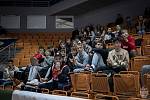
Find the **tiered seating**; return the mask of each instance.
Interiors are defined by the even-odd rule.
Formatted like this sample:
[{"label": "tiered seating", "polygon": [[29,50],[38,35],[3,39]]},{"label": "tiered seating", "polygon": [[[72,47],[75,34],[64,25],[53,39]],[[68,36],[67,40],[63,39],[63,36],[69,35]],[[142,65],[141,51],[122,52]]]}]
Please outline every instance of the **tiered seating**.
[{"label": "tiered seating", "polygon": [[69,38],[71,38],[71,34],[69,33],[43,33],[45,32],[37,33],[28,33],[24,32],[26,33],[8,33],[4,35],[1,36],[4,38],[8,37],[11,38],[17,38],[18,40],[16,42],[16,48],[22,50],[18,52],[17,51],[15,58],[13,58],[16,65],[17,66],[24,66],[30,63],[30,61],[26,59],[29,58],[34,55],[37,50],[38,50],[39,46],[41,46],[47,49],[48,45],[50,45],[54,47],[58,47],[59,46],[59,42],[60,40],[64,40],[64,41]]}]

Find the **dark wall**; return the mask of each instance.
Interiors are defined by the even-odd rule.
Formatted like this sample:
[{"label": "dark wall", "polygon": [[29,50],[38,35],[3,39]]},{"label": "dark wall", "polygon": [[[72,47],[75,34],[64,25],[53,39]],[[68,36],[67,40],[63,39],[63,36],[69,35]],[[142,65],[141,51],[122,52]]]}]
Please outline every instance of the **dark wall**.
[{"label": "dark wall", "polygon": [[76,27],[80,27],[90,24],[101,24],[103,25],[107,23],[115,21],[117,13],[121,13],[124,17],[128,16],[132,16],[143,15],[145,7],[150,7],[150,0],[120,0],[120,1],[111,5],[103,7],[104,8],[97,9],[93,11],[87,13],[79,16],[76,16]]}]

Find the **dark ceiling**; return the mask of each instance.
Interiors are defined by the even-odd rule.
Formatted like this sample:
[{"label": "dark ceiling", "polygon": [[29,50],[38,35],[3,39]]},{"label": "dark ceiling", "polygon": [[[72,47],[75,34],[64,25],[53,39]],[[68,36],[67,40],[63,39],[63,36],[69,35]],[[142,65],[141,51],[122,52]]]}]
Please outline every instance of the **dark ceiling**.
[{"label": "dark ceiling", "polygon": [[80,4],[72,7],[68,9],[66,9],[62,11],[52,14],[53,15],[80,15],[86,13],[90,11],[97,10],[95,9],[106,7],[106,6],[111,5],[115,3],[122,1],[120,0],[87,0],[89,1]]},{"label": "dark ceiling", "polygon": [[49,7],[63,0],[0,0],[0,7]]}]

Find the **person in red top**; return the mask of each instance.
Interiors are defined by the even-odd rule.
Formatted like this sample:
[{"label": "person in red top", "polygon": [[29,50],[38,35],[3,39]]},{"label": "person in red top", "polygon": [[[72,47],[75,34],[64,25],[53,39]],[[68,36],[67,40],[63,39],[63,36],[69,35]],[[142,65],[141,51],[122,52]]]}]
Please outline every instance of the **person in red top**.
[{"label": "person in red top", "polygon": [[133,37],[130,35],[129,35],[127,30],[125,29],[123,30],[122,31],[122,37],[121,35],[122,39],[122,48],[127,50],[129,53],[130,57],[135,57],[136,55],[136,48],[135,41],[134,37]]},{"label": "person in red top", "polygon": [[45,59],[44,53],[45,51],[43,47],[39,47],[38,51],[32,56],[39,60],[39,63],[44,57]]}]

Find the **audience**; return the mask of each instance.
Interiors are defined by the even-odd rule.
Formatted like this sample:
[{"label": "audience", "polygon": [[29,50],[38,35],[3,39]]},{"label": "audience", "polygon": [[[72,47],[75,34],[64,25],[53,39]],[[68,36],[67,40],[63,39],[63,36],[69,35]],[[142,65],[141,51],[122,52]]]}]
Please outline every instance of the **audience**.
[{"label": "audience", "polygon": [[[137,32],[141,35],[145,34],[145,31],[150,30],[149,25],[150,27],[150,18],[148,17],[139,16],[136,24],[134,26],[134,22],[133,19],[129,16],[126,17],[126,22],[121,15],[122,14],[118,14],[116,21],[110,25],[106,26],[101,26],[100,24],[96,25],[96,27],[93,25],[88,25],[84,27],[82,27],[80,31],[77,29],[72,32],[72,37],[71,39],[67,38],[66,40],[59,40],[59,47],[57,48],[53,48],[52,45],[48,45],[48,47],[46,50],[42,47],[39,47],[38,51],[30,58],[31,64],[25,69],[29,71],[28,72],[27,79],[22,83],[17,87],[19,87],[28,84],[34,84],[38,85],[38,88],[46,88],[52,90],[57,89],[61,89],[63,90],[65,86],[70,84],[69,72],[72,72],[77,73],[87,71],[96,72],[101,71],[107,74],[109,76],[107,77],[114,75],[112,74],[118,73],[121,71],[128,71],[129,63],[129,58],[132,58],[136,56],[136,49],[135,40],[130,34],[129,36],[128,30],[130,30],[131,31],[133,27],[136,28]],[[7,75],[9,71],[9,73],[13,78],[13,75],[14,71],[19,70],[14,66],[12,61],[10,61],[11,65],[7,70]],[[142,85],[143,83],[143,75],[148,72],[150,68],[149,65],[144,65],[141,71],[142,77]],[[124,23],[125,23],[126,23],[126,27],[124,27]],[[123,29],[126,28],[128,29]],[[111,45],[113,46],[108,46]]]}]

